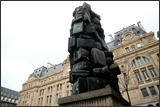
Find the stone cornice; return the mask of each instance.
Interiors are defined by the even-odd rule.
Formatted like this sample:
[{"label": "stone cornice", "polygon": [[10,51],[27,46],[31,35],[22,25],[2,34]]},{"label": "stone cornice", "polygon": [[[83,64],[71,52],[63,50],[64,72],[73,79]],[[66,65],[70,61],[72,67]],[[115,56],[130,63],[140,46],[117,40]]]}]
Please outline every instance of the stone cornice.
[{"label": "stone cornice", "polygon": [[21,90],[20,93],[23,92],[36,88],[38,88],[46,86],[51,84],[56,83],[60,81],[62,81],[69,78],[69,75],[68,75],[64,77],[50,82],[48,82],[42,85],[36,85],[32,87],[25,89]]},{"label": "stone cornice", "polygon": [[120,43],[121,44],[116,46],[112,48],[111,47],[111,51],[113,51],[119,48],[124,46],[135,42],[143,38],[145,38],[149,36],[154,36],[154,32],[151,32],[147,33],[142,35],[144,36],[133,36],[135,37],[131,40],[133,41],[127,41],[126,43],[126,41],[123,43],[124,42]]},{"label": "stone cornice", "polygon": [[159,45],[159,42],[158,41],[152,44],[148,44],[150,45],[145,46],[134,51],[130,51],[132,52],[122,54],[117,57],[114,57],[113,60],[117,60],[126,56],[130,56],[129,55],[137,53],[148,48],[150,48],[156,45]]}]

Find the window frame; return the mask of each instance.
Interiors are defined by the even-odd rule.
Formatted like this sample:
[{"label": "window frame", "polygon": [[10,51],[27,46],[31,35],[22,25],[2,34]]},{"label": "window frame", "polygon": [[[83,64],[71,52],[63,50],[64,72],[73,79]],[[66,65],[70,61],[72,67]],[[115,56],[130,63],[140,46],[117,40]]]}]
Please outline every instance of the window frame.
[{"label": "window frame", "polygon": [[[142,87],[141,91],[143,96],[144,97],[148,97],[149,96],[148,92],[146,88],[143,88]],[[144,90],[146,91],[142,91],[142,90]],[[147,96],[144,95],[147,94]],[[147,93],[144,93],[145,92]]]},{"label": "window frame", "polygon": [[130,51],[128,46],[126,49],[125,47],[126,52],[129,53]]},{"label": "window frame", "polygon": [[132,50],[132,51],[136,50],[135,46],[133,45],[131,46]]},{"label": "window frame", "polygon": [[142,81],[142,79],[141,75],[139,71],[136,71],[135,74],[136,78],[138,82]]},{"label": "window frame", "polygon": [[[152,87],[149,87],[150,92],[152,96],[155,95],[157,95],[157,93],[154,86],[150,86]],[[155,94],[152,93],[156,92],[155,93]],[[150,89],[153,88],[152,90]]]}]

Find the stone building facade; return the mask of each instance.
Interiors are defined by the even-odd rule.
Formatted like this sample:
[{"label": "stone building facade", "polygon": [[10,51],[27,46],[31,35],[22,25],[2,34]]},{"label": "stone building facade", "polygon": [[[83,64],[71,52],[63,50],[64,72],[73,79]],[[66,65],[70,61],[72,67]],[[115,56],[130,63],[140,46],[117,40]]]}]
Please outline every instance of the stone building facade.
[{"label": "stone building facade", "polygon": [[122,96],[129,101],[128,98],[126,90],[124,88],[127,84],[128,86],[128,91],[132,105],[143,106],[151,105],[155,106],[159,105],[159,42],[155,37],[154,32],[151,32],[147,33],[142,26],[140,22],[138,22],[138,26],[132,25],[119,31],[115,33],[114,40],[107,44],[110,46],[110,49],[113,53],[114,57],[114,62],[118,63],[119,66],[121,70],[121,74],[119,76],[118,74],[119,82],[119,86]]},{"label": "stone building facade", "polygon": [[67,56],[67,59],[63,61],[64,62],[57,65],[55,65],[55,66],[49,63],[48,63],[47,67],[42,66],[42,67],[35,69],[33,73],[29,76],[27,81],[22,85],[22,89],[20,92],[19,101],[17,105],[20,106],[53,106],[57,105],[58,99],[59,98],[72,95],[71,94],[71,89],[72,91],[71,85],[69,82],[69,72],[70,66],[69,59]]},{"label": "stone building facade", "polygon": [[[128,96],[123,84],[128,84],[128,91],[132,105],[143,106],[152,105],[154,106],[159,105],[159,48],[159,41],[157,41],[153,32],[147,33],[143,27],[139,21],[138,26],[132,25],[117,32],[115,34],[113,39],[112,35],[109,35],[112,41],[106,44],[113,53],[114,57],[114,62],[118,63],[122,74],[118,75],[119,81],[119,86],[121,94],[128,101]],[[58,98],[69,96],[71,95],[71,89],[72,91],[71,85],[69,82],[69,73],[70,67],[69,58],[67,57],[61,64],[55,65],[48,63],[47,67],[42,66],[42,67],[35,69],[33,73],[29,77],[27,81],[22,85],[22,89],[19,97],[18,106],[52,106],[57,105]]]}]

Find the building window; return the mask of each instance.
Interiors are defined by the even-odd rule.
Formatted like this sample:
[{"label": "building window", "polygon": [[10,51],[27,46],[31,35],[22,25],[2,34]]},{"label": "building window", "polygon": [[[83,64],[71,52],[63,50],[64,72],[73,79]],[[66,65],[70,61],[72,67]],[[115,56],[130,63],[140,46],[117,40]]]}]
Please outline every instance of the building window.
[{"label": "building window", "polygon": [[61,92],[59,97],[61,98],[62,97]]},{"label": "building window", "polygon": [[43,81],[41,81],[41,86],[43,83]]},{"label": "building window", "polygon": [[133,44],[131,47],[133,51],[136,50],[135,46]]},{"label": "building window", "polygon": [[69,91],[67,91],[67,96],[69,96]]},{"label": "building window", "polygon": [[50,83],[50,79],[49,77],[49,81]]},{"label": "building window", "polygon": [[3,98],[5,97],[1,96],[1,100],[3,100]]},{"label": "building window", "polygon": [[48,94],[50,91],[50,86],[48,89]]},{"label": "building window", "polygon": [[54,77],[52,77],[53,82],[54,81]]},{"label": "building window", "polygon": [[41,89],[40,91],[40,97],[41,95]]},{"label": "building window", "polygon": [[56,94],[56,102],[58,102],[58,94]]},{"label": "building window", "polygon": [[68,73],[70,70],[70,65],[68,68]]},{"label": "building window", "polygon": [[57,79],[59,79],[59,75],[58,74]]},{"label": "building window", "polygon": [[144,78],[145,80],[149,80],[150,77],[149,77],[148,73],[145,68],[142,68],[141,70]]},{"label": "building window", "polygon": [[140,31],[138,31],[137,34],[138,36],[140,33]]},{"label": "building window", "polygon": [[127,77],[126,73],[124,73],[124,77],[127,84],[129,84],[129,81]]},{"label": "building window", "polygon": [[149,88],[149,89],[152,95],[156,95],[157,93],[154,87],[154,86],[150,87]]},{"label": "building window", "polygon": [[63,78],[63,74],[61,74],[61,78]]},{"label": "building window", "polygon": [[44,80],[44,85],[46,82],[46,80]]},{"label": "building window", "polygon": [[143,97],[145,97],[149,96],[148,92],[147,92],[146,88],[142,88],[144,89],[141,89],[141,91],[143,95]]},{"label": "building window", "polygon": [[47,96],[47,105],[49,102],[49,96]]},{"label": "building window", "polygon": [[125,48],[127,53],[130,52],[129,48],[127,48],[129,47]]},{"label": "building window", "polygon": [[143,57],[143,59],[145,62],[146,63],[150,62],[151,61],[147,58]]},{"label": "building window", "polygon": [[142,47],[140,43],[138,43],[137,46],[139,48],[141,48]]},{"label": "building window", "polygon": [[141,75],[140,74],[138,70],[136,73],[135,71],[135,74],[137,81],[142,81]]},{"label": "building window", "polygon": [[126,39],[130,39],[131,37],[131,35],[129,34],[125,36]]},{"label": "building window", "polygon": [[62,90],[62,84],[60,84],[60,90]]},{"label": "building window", "polygon": [[7,97],[10,97],[10,94],[8,94]]},{"label": "building window", "polygon": [[51,87],[51,92],[52,94],[53,87]]},{"label": "building window", "polygon": [[137,66],[134,60],[132,62],[132,67],[136,67]]},{"label": "building window", "polygon": [[150,73],[152,76],[153,77],[157,77],[157,74],[153,67],[154,66],[149,66],[148,68],[150,72]]},{"label": "building window", "polygon": [[57,85],[57,92],[59,89],[59,85]]},{"label": "building window", "polygon": [[41,106],[43,103],[43,96],[41,99]]},{"label": "building window", "polygon": [[52,100],[52,95],[50,95],[50,104]]},{"label": "building window", "polygon": [[159,85],[157,85],[158,90],[159,89]]},{"label": "building window", "polygon": [[136,59],[136,60],[138,64],[138,65],[142,65],[143,63],[141,58],[139,57],[137,58]]},{"label": "building window", "polygon": [[123,65],[121,66],[122,70],[126,70],[125,69]]}]

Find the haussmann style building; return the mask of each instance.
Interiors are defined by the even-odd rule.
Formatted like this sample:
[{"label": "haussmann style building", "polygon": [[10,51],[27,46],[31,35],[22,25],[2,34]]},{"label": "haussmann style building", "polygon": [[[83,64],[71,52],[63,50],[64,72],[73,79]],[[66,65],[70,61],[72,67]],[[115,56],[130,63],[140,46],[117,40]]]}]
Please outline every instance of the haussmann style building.
[{"label": "haussmann style building", "polygon": [[16,106],[18,102],[19,96],[20,93],[17,91],[7,88],[1,86],[1,106]]},{"label": "haussmann style building", "polygon": [[[119,82],[119,86],[121,93],[121,94],[125,99],[129,101],[128,98],[126,87],[127,86],[128,91],[130,99],[132,105],[139,106],[158,106],[159,104],[159,42],[155,37],[154,32],[149,32],[147,33],[143,27],[140,22],[137,22],[138,26],[134,25],[134,24],[115,33],[114,38],[109,44],[108,42],[108,46],[113,53],[114,57],[113,59],[119,66],[121,70],[121,74],[119,76],[118,74]],[[111,38],[113,37],[110,34]]]},{"label": "haussmann style building", "polygon": [[[114,57],[114,62],[118,63],[122,74],[118,75],[119,81],[119,86],[122,97],[129,101],[127,93],[128,92],[131,103],[131,105],[140,106],[146,106],[150,105],[157,106],[159,105],[159,41],[155,37],[154,32],[149,32],[147,33],[143,27],[139,21],[137,26],[134,24],[115,33],[114,38],[110,34],[111,42],[106,44],[113,53]],[[19,100],[17,106],[53,106],[57,105],[58,99],[62,97],[70,96],[72,91],[71,83],[69,83],[69,78],[70,64],[68,56],[63,62],[57,65],[53,65],[48,62],[47,68],[43,66],[34,70],[32,74],[29,76],[27,81],[22,85],[22,89],[20,92]]]}]

